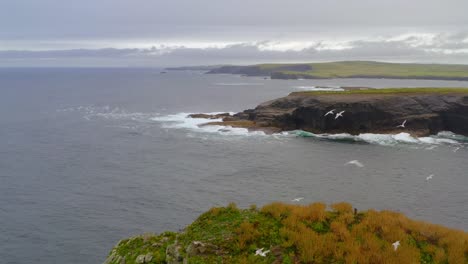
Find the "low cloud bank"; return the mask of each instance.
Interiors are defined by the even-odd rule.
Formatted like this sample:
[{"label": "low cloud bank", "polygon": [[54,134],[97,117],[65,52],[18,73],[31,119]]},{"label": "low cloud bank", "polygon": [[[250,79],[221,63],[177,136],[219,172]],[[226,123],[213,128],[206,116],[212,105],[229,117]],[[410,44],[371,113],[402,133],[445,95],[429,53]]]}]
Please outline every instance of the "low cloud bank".
[{"label": "low cloud bank", "polygon": [[385,38],[381,37],[339,41],[322,40],[305,42],[288,42],[268,41],[227,44],[223,46],[201,47],[186,45],[174,45],[160,44],[144,48],[112,48],[90,49],[44,50],[40,51],[16,50],[0,50],[0,66],[6,67],[11,66],[136,66],[134,67],[222,64],[247,64],[267,62],[299,62],[322,61],[351,60],[373,60],[399,62],[448,63],[468,64],[468,32],[453,34],[408,34]]}]

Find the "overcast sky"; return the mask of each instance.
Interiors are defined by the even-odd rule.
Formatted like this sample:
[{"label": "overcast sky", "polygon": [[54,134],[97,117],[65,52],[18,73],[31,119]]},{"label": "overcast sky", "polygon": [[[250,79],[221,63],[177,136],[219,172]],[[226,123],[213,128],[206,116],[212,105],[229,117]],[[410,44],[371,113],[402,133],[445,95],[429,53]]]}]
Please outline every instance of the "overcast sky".
[{"label": "overcast sky", "polygon": [[468,63],[468,0],[462,0],[325,0],[235,0],[82,0],[78,1],[54,0],[13,0],[0,2],[0,66],[160,66],[218,64],[245,64],[265,62],[287,62],[349,60],[370,60],[445,63]]}]

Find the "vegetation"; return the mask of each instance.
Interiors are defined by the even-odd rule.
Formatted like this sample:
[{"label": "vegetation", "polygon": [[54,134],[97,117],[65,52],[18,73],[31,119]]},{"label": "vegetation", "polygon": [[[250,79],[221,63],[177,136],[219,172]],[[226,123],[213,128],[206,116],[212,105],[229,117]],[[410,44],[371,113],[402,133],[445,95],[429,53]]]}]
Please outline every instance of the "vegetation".
[{"label": "vegetation", "polygon": [[[301,64],[261,64],[257,65],[259,72],[270,73],[273,78],[287,79],[304,78],[318,79],[323,78],[354,78],[358,77],[375,78],[436,79],[468,79],[468,65],[432,64],[389,63],[366,61],[343,61],[341,62],[315,63]],[[297,70],[299,68],[302,70]]]},{"label": "vegetation", "polygon": [[294,92],[290,94],[295,95],[324,95],[329,94],[333,95],[340,94],[384,94],[382,95],[389,94],[418,94],[433,93],[439,94],[462,93],[468,93],[468,88],[446,88],[423,87],[419,88],[396,88],[374,89],[368,89],[370,88],[362,89],[357,89],[341,91],[308,91]]},{"label": "vegetation", "polygon": [[[334,203],[328,211],[324,203],[316,203],[305,205],[290,205],[282,203],[272,203],[260,209],[253,206],[249,209],[238,209],[233,203],[224,208],[213,208],[201,216],[176,237],[171,233],[146,238],[140,237],[121,241],[111,253],[107,263],[120,263],[124,258],[126,264],[137,263],[179,263],[185,260],[189,263],[468,263],[468,233],[436,225],[409,219],[400,213],[370,210],[356,213],[350,203]],[[144,256],[149,253],[155,256],[145,262],[137,262],[138,256]],[[265,257],[254,255],[258,247],[269,251]],[[391,244],[400,240],[400,246],[395,250]],[[193,245],[201,245],[198,251],[193,250]],[[171,250],[174,248],[178,250],[175,255]],[[172,256],[179,255],[175,260]]]}]

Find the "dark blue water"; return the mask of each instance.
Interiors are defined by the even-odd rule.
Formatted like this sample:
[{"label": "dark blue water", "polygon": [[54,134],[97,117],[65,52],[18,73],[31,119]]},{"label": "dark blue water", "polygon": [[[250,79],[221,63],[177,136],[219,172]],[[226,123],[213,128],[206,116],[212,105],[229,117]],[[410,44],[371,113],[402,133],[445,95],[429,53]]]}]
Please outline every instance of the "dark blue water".
[{"label": "dark blue water", "polygon": [[[270,99],[285,95],[301,86],[330,85],[389,87],[445,86],[468,87],[468,82],[355,79],[349,80],[293,81],[269,80],[228,75],[205,75],[194,72],[171,72],[161,75],[157,69],[0,69],[0,255],[3,263],[101,263],[113,245],[123,238],[146,232],[176,231],[193,221],[198,214],[213,206],[235,202],[242,206],[278,201],[289,201],[296,197],[305,197],[304,202],[322,201],[326,202],[349,201],[360,209],[372,208],[398,210],[412,217],[468,231],[468,163],[468,148],[464,142],[434,138],[424,139],[376,137],[370,134],[356,142],[284,135],[270,136],[251,134],[236,130],[221,133],[215,128],[200,129],[182,113],[228,111],[239,111]],[[343,164],[356,158],[366,166],[360,168]],[[434,175],[431,181],[424,180],[430,173]]]}]

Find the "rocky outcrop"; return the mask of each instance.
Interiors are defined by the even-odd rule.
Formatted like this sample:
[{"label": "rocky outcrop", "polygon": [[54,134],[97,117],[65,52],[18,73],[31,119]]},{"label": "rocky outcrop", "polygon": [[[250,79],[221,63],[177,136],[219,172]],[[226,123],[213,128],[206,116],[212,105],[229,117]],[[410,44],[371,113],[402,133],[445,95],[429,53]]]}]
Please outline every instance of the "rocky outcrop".
[{"label": "rocky outcrop", "polygon": [[201,113],[199,114],[190,114],[189,117],[194,118],[211,119],[217,119],[229,117],[230,115],[229,113],[211,114],[205,114]]},{"label": "rocky outcrop", "polygon": [[137,257],[135,262],[138,264],[142,264],[149,263],[152,261],[153,257],[151,253],[148,253],[144,255],[140,255]]},{"label": "rocky outcrop", "polygon": [[[298,129],[315,133],[348,133],[352,134],[369,133],[392,133],[407,132],[414,135],[423,136],[437,133],[441,131],[448,131],[467,136],[468,132],[468,93],[368,93],[309,93],[293,93],[288,96],[263,103],[256,107],[225,118],[230,122],[235,122],[250,121],[249,129],[257,129],[265,128],[269,131],[273,128],[283,131],[294,130]],[[342,117],[336,118],[336,113],[344,111]],[[397,127],[405,121],[405,127]],[[333,114],[326,115],[330,110],[334,110]]]}]

